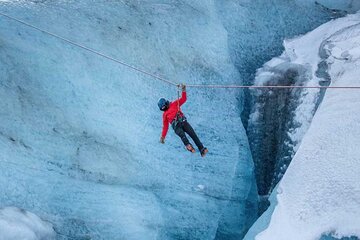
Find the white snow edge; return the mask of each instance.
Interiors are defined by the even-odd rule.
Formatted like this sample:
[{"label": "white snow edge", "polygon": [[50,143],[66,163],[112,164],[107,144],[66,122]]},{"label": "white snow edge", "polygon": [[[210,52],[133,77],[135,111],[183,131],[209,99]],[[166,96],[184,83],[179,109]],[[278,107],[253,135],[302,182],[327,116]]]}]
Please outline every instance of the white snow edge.
[{"label": "white snow edge", "polygon": [[38,216],[32,213],[25,210],[14,207],[8,207],[0,209],[0,240],[48,240],[55,239],[55,233],[51,224],[47,222],[42,221]]}]

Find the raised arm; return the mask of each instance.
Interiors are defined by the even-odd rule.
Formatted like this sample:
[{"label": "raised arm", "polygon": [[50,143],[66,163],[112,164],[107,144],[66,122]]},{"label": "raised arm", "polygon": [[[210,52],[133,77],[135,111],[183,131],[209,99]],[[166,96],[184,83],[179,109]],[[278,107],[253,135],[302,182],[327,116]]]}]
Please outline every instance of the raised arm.
[{"label": "raised arm", "polygon": [[181,98],[178,100],[179,102],[180,107],[182,105],[186,102],[187,98],[186,89],[186,85],[183,84],[181,85],[182,89],[182,94]]}]

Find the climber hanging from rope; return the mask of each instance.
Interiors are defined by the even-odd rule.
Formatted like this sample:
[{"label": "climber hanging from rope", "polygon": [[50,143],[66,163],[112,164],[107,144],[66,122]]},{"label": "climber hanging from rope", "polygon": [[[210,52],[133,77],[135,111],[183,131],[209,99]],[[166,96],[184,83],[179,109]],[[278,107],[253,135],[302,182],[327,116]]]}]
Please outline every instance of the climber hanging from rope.
[{"label": "climber hanging from rope", "polygon": [[170,123],[175,132],[181,139],[184,144],[186,149],[191,152],[195,154],[195,150],[192,145],[189,141],[185,133],[187,133],[193,140],[197,146],[200,152],[202,157],[204,157],[208,151],[208,149],[204,147],[192,127],[188,122],[185,116],[181,111],[180,106],[184,104],[187,100],[186,87],[184,84],[180,85],[182,92],[182,96],[175,101],[170,102],[164,98],[160,98],[158,102],[158,106],[163,113],[163,127],[161,137],[159,142],[165,144],[165,139]]}]

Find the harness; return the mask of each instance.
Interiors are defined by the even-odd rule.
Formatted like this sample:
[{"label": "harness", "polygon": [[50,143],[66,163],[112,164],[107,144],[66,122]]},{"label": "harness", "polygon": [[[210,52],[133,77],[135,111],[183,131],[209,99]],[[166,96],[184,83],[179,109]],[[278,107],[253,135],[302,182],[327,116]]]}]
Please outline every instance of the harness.
[{"label": "harness", "polygon": [[183,115],[182,117],[180,114],[180,105],[179,101],[180,97],[180,85],[178,85],[178,91],[177,89],[178,99],[177,98],[178,106],[178,110],[175,118],[171,123],[173,129],[175,130],[175,129],[178,125],[179,124],[186,121],[186,117]]}]

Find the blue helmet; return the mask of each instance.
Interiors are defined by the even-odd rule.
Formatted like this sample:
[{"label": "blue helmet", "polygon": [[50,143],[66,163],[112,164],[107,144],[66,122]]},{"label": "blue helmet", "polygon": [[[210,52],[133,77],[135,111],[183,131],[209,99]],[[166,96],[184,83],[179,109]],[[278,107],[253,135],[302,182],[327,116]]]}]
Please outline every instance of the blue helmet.
[{"label": "blue helmet", "polygon": [[170,105],[169,101],[164,98],[160,98],[158,102],[158,106],[161,111],[165,111],[166,110],[169,108],[169,103]]}]

